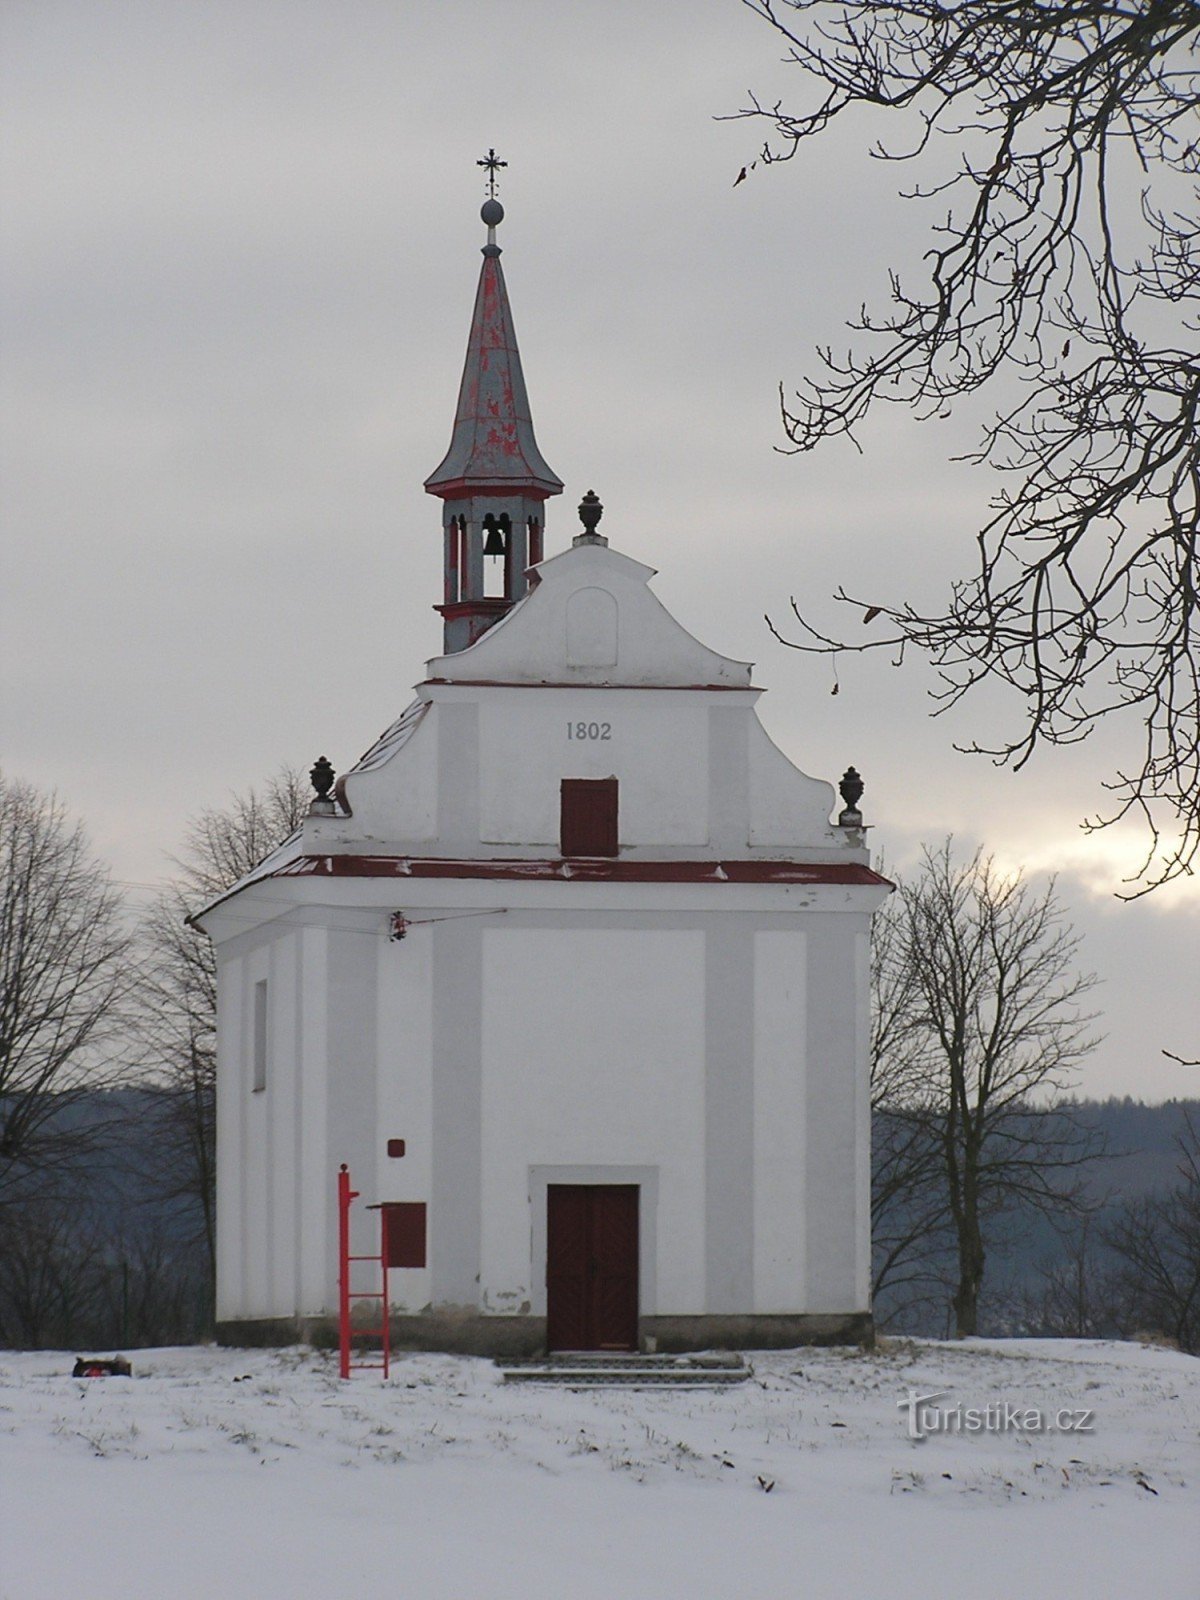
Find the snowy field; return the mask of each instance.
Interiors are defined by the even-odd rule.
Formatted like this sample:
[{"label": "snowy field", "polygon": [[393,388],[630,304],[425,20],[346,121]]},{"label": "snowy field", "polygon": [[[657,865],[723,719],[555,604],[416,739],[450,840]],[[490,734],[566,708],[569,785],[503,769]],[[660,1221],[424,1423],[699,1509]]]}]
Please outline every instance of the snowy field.
[{"label": "snowy field", "polygon": [[[1200,1594],[1200,1362],[1164,1349],[1087,1342],[977,1341],[962,1345],[892,1342],[871,1355],[827,1350],[754,1355],[754,1378],[731,1390],[568,1391],[502,1384],[489,1362],[428,1355],[398,1357],[387,1386],[372,1372],[340,1384],[331,1358],[308,1351],[244,1352],[199,1348],[133,1351],[134,1379],[71,1380],[70,1356],[0,1353],[0,1600],[336,1600],[340,1596],[394,1595],[424,1600],[739,1600],[748,1596],[811,1600],[1022,1600],[1043,1596],[1061,1600],[1195,1600]],[[978,1431],[910,1439],[903,1399],[909,1390],[945,1391],[940,1408],[1002,1406],[1093,1413],[1092,1432]]]}]

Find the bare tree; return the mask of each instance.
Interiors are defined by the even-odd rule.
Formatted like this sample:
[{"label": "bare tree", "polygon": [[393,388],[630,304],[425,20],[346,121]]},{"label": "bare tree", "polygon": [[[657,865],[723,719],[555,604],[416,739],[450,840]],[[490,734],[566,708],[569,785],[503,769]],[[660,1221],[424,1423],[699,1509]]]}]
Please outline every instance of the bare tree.
[{"label": "bare tree", "polygon": [[158,895],[147,911],[143,929],[146,950],[139,1022],[143,1057],[156,1084],[165,1092],[159,1104],[158,1171],[161,1197],[197,1205],[205,1251],[210,1265],[215,1262],[215,987],[215,966],[209,941],[184,921],[196,906],[180,884],[172,884]]},{"label": "bare tree", "polygon": [[923,261],[891,269],[888,307],[851,320],[861,344],[842,359],[823,349],[823,367],[782,410],[794,451],[854,430],[878,403],[900,403],[922,419],[947,416],[955,404],[990,384],[1001,407],[970,458],[1008,474],[977,537],[978,565],[936,613],[838,591],[873,633],[853,640],[818,629],[792,605],[803,633],[783,642],[814,652],[917,649],[937,666],[939,710],[955,704],[981,681],[996,680],[1019,694],[1019,725],[992,747],[966,746],[1019,768],[1039,746],[1077,743],[1113,714],[1124,713],[1132,752],[1108,784],[1112,803],[1089,828],[1134,816],[1147,830],[1139,893],[1190,871],[1200,851],[1200,661],[1196,649],[1200,488],[1200,206],[1200,61],[1200,7],[1192,0],[848,0],[742,0],[781,35],[812,96],[799,111],[752,101],[742,114],[773,125],[761,163],[791,159],[832,128],[873,118],[886,125],[872,155],[913,165],[906,199],[935,206]]},{"label": "bare tree", "polygon": [[79,1337],[94,1312],[98,1294],[104,1241],[94,1213],[57,1195],[26,1197],[20,1206],[7,1206],[0,1213],[0,1341],[9,1346],[38,1348],[53,1344],[69,1344]]},{"label": "bare tree", "polygon": [[[1095,1140],[1058,1099],[1070,1085],[1072,1070],[1096,1042],[1087,1032],[1093,1019],[1079,1008],[1095,980],[1076,971],[1077,938],[1063,923],[1052,885],[1039,895],[1020,875],[1006,876],[978,851],[967,862],[957,862],[949,839],[935,851],[926,850],[919,874],[902,884],[887,960],[901,1002],[902,1024],[893,1027],[883,1052],[903,1063],[897,1099],[921,1165],[911,1192],[934,1224],[948,1221],[955,1262],[954,1317],[958,1336],[975,1334],[990,1233],[999,1216],[1020,1206],[1054,1216],[1081,1203],[1077,1181],[1082,1164],[1096,1154]],[[927,1152],[936,1151],[936,1203],[932,1203]],[[919,1232],[904,1251],[909,1259],[920,1242]]]},{"label": "bare tree", "polygon": [[263,858],[299,826],[312,796],[310,783],[301,770],[285,764],[258,789],[251,787],[231,796],[227,806],[204,809],[189,824],[181,856],[175,862],[180,874],[178,882],[194,912],[207,899],[217,896],[257,866]]},{"label": "bare tree", "polygon": [[1102,1242],[1097,1210],[1088,1210],[1074,1220],[1075,1225],[1065,1232],[1058,1257],[1038,1264],[1036,1287],[1019,1295],[1017,1308],[1022,1324],[1037,1336],[1069,1338],[1110,1338],[1122,1323],[1120,1308],[1121,1298],[1113,1275],[1111,1259],[1098,1246]]},{"label": "bare tree", "polygon": [[1179,1139],[1178,1186],[1167,1193],[1143,1197],[1126,1205],[1116,1220],[1105,1230],[1105,1241],[1121,1260],[1120,1281],[1126,1302],[1125,1321],[1130,1328],[1138,1327],[1169,1335],[1183,1350],[1200,1355],[1200,1131],[1190,1116],[1185,1115],[1185,1130]]},{"label": "bare tree", "polygon": [[44,1187],[48,1174],[81,1149],[90,1134],[70,1118],[72,1104],[109,1081],[103,1052],[122,1028],[131,979],[131,939],[121,922],[121,902],[104,869],[92,855],[82,824],[72,824],[58,798],[0,775],[0,1199],[8,1201],[32,1182]]},{"label": "bare tree", "polygon": [[215,1268],[215,1199],[216,973],[211,941],[186,919],[252,869],[298,825],[307,808],[310,787],[300,771],[284,765],[259,791],[252,788],[233,796],[225,808],[208,808],[191,821],[177,865],[180,875],[150,906],[143,929],[147,955],[140,1026],[144,1057],[155,1080],[166,1090],[160,1150],[166,1197],[191,1201],[198,1205],[209,1266]]},{"label": "bare tree", "polygon": [[924,1118],[915,1112],[934,1066],[928,1038],[918,1024],[919,979],[912,963],[905,959],[903,901],[894,895],[876,912],[872,926],[871,969],[871,1043],[873,1300],[887,1293],[905,1312],[941,1293],[942,1283],[937,1263],[949,1238],[938,1147]]},{"label": "bare tree", "polygon": [[206,1327],[207,1274],[197,1247],[178,1240],[160,1215],[148,1225],[140,1218],[133,1229],[114,1228],[110,1196],[78,1193],[38,1196],[0,1212],[0,1345],[22,1347],[107,1346],[117,1348],[196,1339]]}]

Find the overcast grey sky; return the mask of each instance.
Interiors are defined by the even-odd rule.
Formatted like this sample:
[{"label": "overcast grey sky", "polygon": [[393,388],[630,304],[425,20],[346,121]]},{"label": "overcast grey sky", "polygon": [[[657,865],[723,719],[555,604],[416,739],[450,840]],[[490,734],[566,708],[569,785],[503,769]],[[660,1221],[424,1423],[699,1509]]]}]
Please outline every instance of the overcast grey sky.
[{"label": "overcast grey sky", "polygon": [[924,839],[985,843],[1007,865],[1055,871],[1101,988],[1108,1039],[1080,1080],[1084,1093],[1200,1094],[1200,1071],[1172,1067],[1159,1052],[1198,1053],[1200,892],[1183,886],[1128,907],[1111,898],[1137,841],[1080,833],[1079,818],[1096,811],[1122,736],[1036,760],[1019,776],[952,752],[953,739],[998,729],[1018,708],[979,698],[954,723],[928,720],[926,671],[846,659],[835,698],[830,667],[775,643],[762,614],[786,623],[789,595],[832,624],[834,587],[933,602],[965,564],[990,489],[988,474],[946,461],[965,436],[888,415],[850,446],[798,458],[779,454],[777,383],[799,380],[819,342],[845,343],[844,320],[884,285],[887,260],[918,261],[921,219],[893,198],[894,170],[867,160],[865,127],[799,161],[732,181],[758,148],[759,129],[713,116],[800,89],[771,34],[736,0],[568,7],[550,0],[319,1],[8,0],[0,12],[3,167],[3,757],[6,770],[61,791],[121,880],[137,887],[162,878],[189,815],[289,763],[349,765],[401,708],[439,644],[440,506],[420,488],[448,441],[482,243],[480,158],[492,144],[503,159],[504,261],[540,447],[568,487],[548,508],[547,553],[563,548],[584,490],[598,490],[611,543],[660,569],[656,592],[685,625],[718,651],[757,662],[763,722],[800,767],[834,780],[851,761],[863,771],[875,845],[902,869]]}]

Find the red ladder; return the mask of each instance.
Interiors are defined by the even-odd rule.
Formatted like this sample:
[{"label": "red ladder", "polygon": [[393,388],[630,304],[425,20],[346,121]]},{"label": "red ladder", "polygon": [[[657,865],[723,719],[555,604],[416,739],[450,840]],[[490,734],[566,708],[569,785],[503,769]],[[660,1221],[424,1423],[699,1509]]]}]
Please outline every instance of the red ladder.
[{"label": "red ladder", "polygon": [[[380,1249],[371,1255],[351,1255],[350,1250],[350,1209],[359,1192],[352,1189],[348,1166],[343,1162],[338,1173],[339,1252],[339,1315],[340,1377],[347,1380],[352,1370],[381,1370],[385,1379],[390,1375],[390,1336],[386,1228],[383,1224],[384,1214],[381,1210]],[[352,1329],[355,1335],[380,1338],[381,1361],[351,1361],[351,1301],[374,1300],[380,1303],[379,1327]],[[353,1262],[376,1262],[381,1274],[381,1289],[366,1291],[351,1290],[351,1272]]]}]

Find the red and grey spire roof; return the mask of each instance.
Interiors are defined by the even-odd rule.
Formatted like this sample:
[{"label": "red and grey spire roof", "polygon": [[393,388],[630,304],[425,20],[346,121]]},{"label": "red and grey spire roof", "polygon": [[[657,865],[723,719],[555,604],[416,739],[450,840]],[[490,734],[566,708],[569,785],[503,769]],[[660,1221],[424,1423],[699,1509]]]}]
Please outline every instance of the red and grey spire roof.
[{"label": "red and grey spire roof", "polygon": [[480,213],[488,232],[450,447],[443,461],[425,483],[425,490],[444,499],[488,491],[524,493],[543,498],[561,492],[564,485],[544,460],[534,437],[530,408],[494,229],[505,215],[494,195],[485,202]]}]

